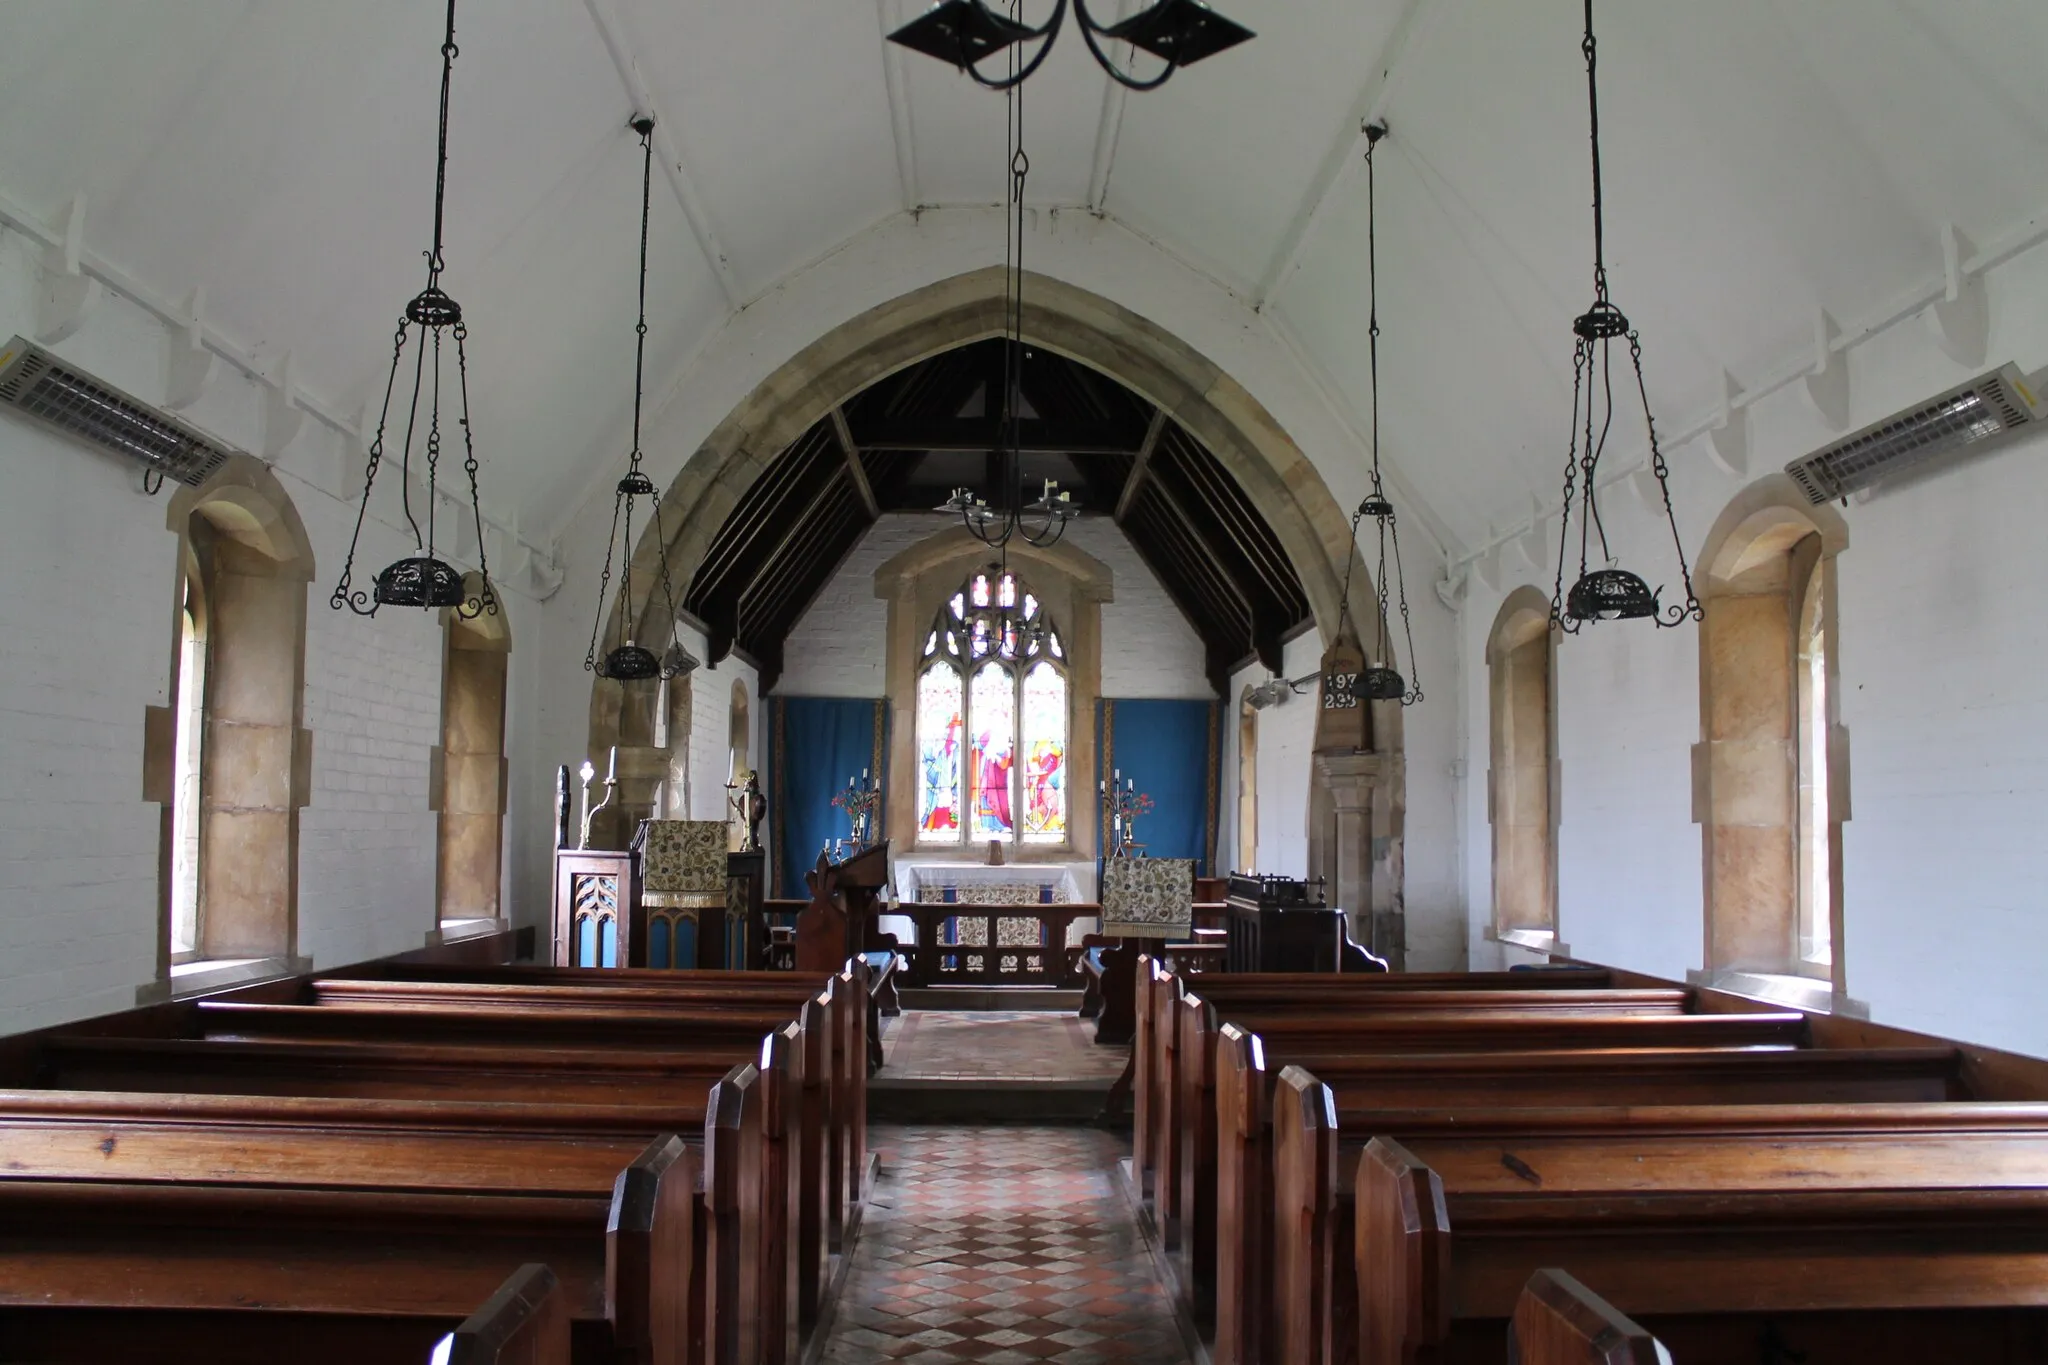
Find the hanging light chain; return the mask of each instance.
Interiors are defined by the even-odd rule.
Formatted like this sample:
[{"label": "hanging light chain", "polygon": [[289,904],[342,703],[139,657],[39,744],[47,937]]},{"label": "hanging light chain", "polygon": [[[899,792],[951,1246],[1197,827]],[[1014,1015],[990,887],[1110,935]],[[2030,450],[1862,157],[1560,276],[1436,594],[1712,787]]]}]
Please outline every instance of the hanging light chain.
[{"label": "hanging light chain", "polygon": [[455,41],[455,0],[448,1],[444,43],[440,49],[443,60],[443,68],[439,108],[438,147],[433,234],[433,243],[429,256],[429,287],[435,286],[444,265],[443,246],[448,135],[453,63],[460,51]]},{"label": "hanging light chain", "polygon": [[499,608],[489,569],[478,483],[479,464],[475,452],[467,388],[466,323],[459,320],[450,329],[455,344],[458,370],[458,394],[461,404],[460,424],[464,448],[464,468],[470,497],[477,549],[479,588],[478,593],[465,601],[461,611],[471,620],[484,611],[496,616]]}]

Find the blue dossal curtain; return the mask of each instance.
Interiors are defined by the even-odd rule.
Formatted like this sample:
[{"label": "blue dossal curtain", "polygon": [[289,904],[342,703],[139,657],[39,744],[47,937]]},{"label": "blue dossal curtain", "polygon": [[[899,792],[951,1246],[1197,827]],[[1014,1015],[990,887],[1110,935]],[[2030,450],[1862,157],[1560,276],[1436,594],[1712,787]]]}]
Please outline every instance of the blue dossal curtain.
[{"label": "blue dossal curtain", "polygon": [[[1103,699],[1097,704],[1098,746],[1103,779],[1118,769],[1154,802],[1153,810],[1137,822],[1137,839],[1148,857],[1195,859],[1203,876],[1213,864],[1217,819],[1220,706],[1203,700]],[[1102,849],[1109,848],[1109,830],[1100,831]]]},{"label": "blue dossal curtain", "polygon": [[[860,698],[770,697],[768,789],[770,836],[774,853],[773,896],[803,898],[809,895],[804,880],[826,842],[849,837],[851,825],[845,812],[830,803],[864,769],[880,775],[886,789],[885,770],[887,707],[884,700]],[[887,832],[877,811],[878,837]]]}]

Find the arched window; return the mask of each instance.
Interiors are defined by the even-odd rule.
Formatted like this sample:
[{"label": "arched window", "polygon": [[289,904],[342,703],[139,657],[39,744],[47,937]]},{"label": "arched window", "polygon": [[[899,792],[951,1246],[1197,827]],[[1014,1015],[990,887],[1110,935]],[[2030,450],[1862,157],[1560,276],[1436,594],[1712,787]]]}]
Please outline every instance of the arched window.
[{"label": "arched window", "polygon": [[310,544],[291,499],[268,468],[250,457],[233,457],[200,488],[182,489],[170,501],[166,524],[179,538],[171,705],[150,708],[145,731],[145,797],[167,807],[160,829],[170,848],[161,862],[160,977],[193,989],[218,962],[289,971],[297,949],[298,816],[310,786],[311,736],[303,727],[305,618],[314,564]]},{"label": "arched window", "polygon": [[1532,948],[1555,948],[1558,929],[1556,902],[1555,724],[1552,687],[1553,641],[1546,600],[1535,589],[1523,588],[1510,595],[1498,614],[1487,647],[1490,722],[1489,731],[1488,813],[1492,839],[1493,919],[1496,937]]},{"label": "arched window", "polygon": [[1058,845],[1069,841],[1068,748],[1070,693],[1065,643],[1040,601],[1011,573],[976,572],[941,608],[923,644],[916,695],[918,843],[926,845],[988,842]]},{"label": "arched window", "polygon": [[[468,621],[452,609],[445,611],[441,746],[434,762],[438,775],[437,929],[448,936],[475,931],[503,918],[500,890],[506,782],[504,740],[510,637],[505,613],[486,613]],[[465,576],[466,595],[480,593],[483,581],[474,573]]]},{"label": "arched window", "polygon": [[1841,934],[1841,827],[1847,816],[1847,734],[1839,722],[1834,595],[1836,557],[1847,543],[1847,527],[1833,508],[1811,506],[1779,476],[1745,489],[1722,515],[1701,558],[1705,614],[1701,645],[1701,740],[1694,757],[1695,819],[1703,826],[1708,979],[1792,1003],[1826,1006],[1846,1000]]}]

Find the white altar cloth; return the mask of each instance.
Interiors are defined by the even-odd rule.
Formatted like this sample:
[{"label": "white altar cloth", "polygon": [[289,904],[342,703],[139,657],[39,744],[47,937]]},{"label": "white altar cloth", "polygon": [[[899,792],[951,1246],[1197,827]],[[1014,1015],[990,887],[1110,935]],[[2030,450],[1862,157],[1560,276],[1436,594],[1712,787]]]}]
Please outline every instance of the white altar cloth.
[{"label": "white altar cloth", "polygon": [[1095,867],[1093,863],[1010,863],[1001,866],[911,858],[898,860],[894,870],[897,899],[908,903],[941,899],[941,895],[921,896],[921,890],[932,888],[1022,884],[1036,886],[1052,885],[1057,903],[1083,903],[1095,900]]}]

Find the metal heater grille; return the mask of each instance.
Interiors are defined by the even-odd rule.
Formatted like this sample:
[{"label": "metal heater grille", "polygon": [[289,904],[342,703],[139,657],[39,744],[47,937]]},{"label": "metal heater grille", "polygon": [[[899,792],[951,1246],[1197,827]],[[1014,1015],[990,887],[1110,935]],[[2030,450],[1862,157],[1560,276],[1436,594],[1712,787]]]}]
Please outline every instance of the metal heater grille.
[{"label": "metal heater grille", "polygon": [[16,336],[0,352],[0,404],[92,445],[145,464],[169,478],[194,486],[201,484],[229,458],[229,452],[152,407],[91,376],[61,362],[41,348]]},{"label": "metal heater grille", "polygon": [[1812,504],[1820,504],[1849,495],[1940,456],[1996,437],[2037,420],[2034,398],[2016,369],[2010,365],[1941,395],[1924,404],[1888,418],[1786,467]]}]

